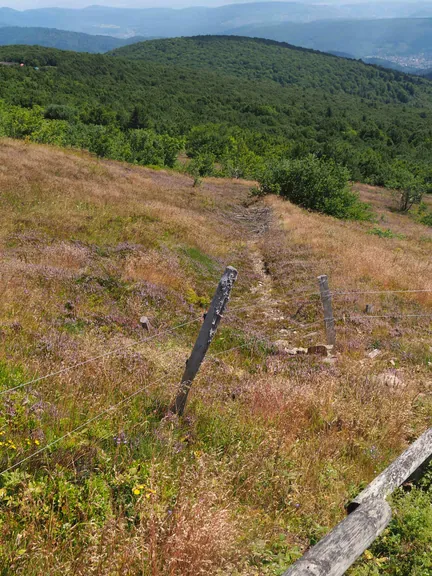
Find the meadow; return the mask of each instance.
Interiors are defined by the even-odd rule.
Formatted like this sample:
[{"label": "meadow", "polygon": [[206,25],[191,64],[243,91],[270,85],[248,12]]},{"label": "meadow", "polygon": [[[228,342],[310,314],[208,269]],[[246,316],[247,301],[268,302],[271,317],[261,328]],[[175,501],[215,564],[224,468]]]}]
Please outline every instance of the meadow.
[{"label": "meadow", "polygon": [[[206,178],[199,187],[190,176],[97,158],[87,153],[5,139],[0,141],[0,573],[4,575],[195,575],[276,576],[345,516],[345,504],[426,429],[431,422],[432,229],[395,210],[394,198],[388,191],[363,184],[354,185],[362,199],[373,206],[374,221],[349,222],[306,211],[276,196],[251,197],[252,181]],[[395,507],[401,510],[386,537],[367,553],[352,574],[428,574],[432,538],[427,484],[407,496],[395,496]],[[240,271],[230,305],[194,386],[184,418],[179,420],[168,411],[206,309],[223,270],[229,263]],[[333,296],[339,346],[331,357],[290,355],[290,348],[325,343],[317,275],[328,274]],[[144,332],[138,319],[145,314],[150,320],[151,332]],[[365,304],[373,305],[373,315],[365,315]]]}]

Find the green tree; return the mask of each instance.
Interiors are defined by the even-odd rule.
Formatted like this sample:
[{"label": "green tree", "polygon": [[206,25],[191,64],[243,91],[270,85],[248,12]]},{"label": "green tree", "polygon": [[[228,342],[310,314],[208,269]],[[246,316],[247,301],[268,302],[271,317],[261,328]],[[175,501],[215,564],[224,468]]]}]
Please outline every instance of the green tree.
[{"label": "green tree", "polygon": [[347,169],[335,163],[333,159],[319,158],[312,154],[304,158],[281,162],[266,172],[260,182],[261,191],[277,193],[304,208],[334,216],[338,218],[366,218],[369,214],[366,206],[360,203],[356,194],[350,191],[348,184],[349,173]]},{"label": "green tree", "polygon": [[424,182],[411,170],[409,168],[405,162],[399,160],[390,165],[390,174],[386,184],[390,188],[396,191],[399,199],[399,207],[402,212],[407,212],[416,204],[420,204],[426,189]]}]

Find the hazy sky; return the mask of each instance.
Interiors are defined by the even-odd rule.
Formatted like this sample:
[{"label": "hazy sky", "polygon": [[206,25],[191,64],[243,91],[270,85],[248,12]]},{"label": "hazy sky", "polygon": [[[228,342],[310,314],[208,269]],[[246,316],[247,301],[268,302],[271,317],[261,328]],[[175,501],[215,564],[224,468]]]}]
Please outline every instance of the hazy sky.
[{"label": "hazy sky", "polygon": [[[168,6],[173,7],[181,7],[197,5],[202,6],[216,6],[225,4],[229,4],[249,2],[257,0],[0,0],[0,7],[5,6],[19,10],[24,9],[55,6],[60,7],[82,8],[91,5],[96,5],[123,7],[133,7],[142,8]],[[258,0],[261,1],[276,1],[274,0]]]},{"label": "hazy sky", "polygon": [[[107,6],[126,7],[138,7],[143,8],[168,6],[177,8],[196,5],[201,6],[216,6],[226,4],[243,3],[257,1],[265,2],[274,0],[0,0],[0,7],[5,6],[19,10],[23,9],[58,6],[59,7],[65,7],[80,8],[95,4]],[[277,1],[304,1],[305,3],[340,4],[352,4],[365,2],[370,0],[276,0]],[[420,0],[401,0],[406,4],[418,2]],[[382,2],[387,0],[377,0]]]},{"label": "hazy sky", "polygon": [[[242,3],[254,1],[276,1],[274,0],[0,0],[0,7],[5,6],[19,10],[24,9],[55,6],[60,7],[65,7],[80,8],[95,4],[107,6],[128,7],[139,7],[143,8],[150,7],[159,7],[163,6],[182,7],[195,5],[204,6],[216,6],[226,4]],[[362,0],[302,0],[308,3],[347,3],[345,4],[362,2]],[[287,1],[303,1],[301,0],[284,0]],[[405,2],[410,2],[410,0],[405,0]]]}]

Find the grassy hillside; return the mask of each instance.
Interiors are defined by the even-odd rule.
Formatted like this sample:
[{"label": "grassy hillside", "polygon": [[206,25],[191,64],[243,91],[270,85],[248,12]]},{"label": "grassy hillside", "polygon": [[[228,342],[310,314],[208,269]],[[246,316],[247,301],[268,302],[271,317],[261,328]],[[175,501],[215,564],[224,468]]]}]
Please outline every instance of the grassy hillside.
[{"label": "grassy hillside", "polygon": [[414,56],[432,58],[432,19],[410,18],[391,19],[385,19],[317,21],[308,23],[296,23],[288,22],[266,25],[255,25],[236,29],[232,29],[232,33],[237,35],[267,38],[300,46],[328,52],[337,51],[349,53],[358,58],[376,56],[374,57],[399,56],[407,57]]},{"label": "grassy hillside", "polygon": [[115,48],[141,40],[140,38],[128,39],[121,39],[108,36],[93,35],[66,31],[62,30],[46,28],[24,27],[0,27],[0,45],[37,45],[65,50],[70,50],[80,52],[100,53],[107,52]]},{"label": "grassy hillside", "polygon": [[86,148],[102,156],[139,163],[173,165],[178,151],[185,145],[189,157],[200,157],[204,165],[221,166],[223,174],[256,177],[264,163],[282,158],[296,158],[312,152],[329,156],[348,167],[352,178],[382,184],[392,180],[401,163],[425,182],[429,182],[431,137],[432,85],[429,81],[374,67],[269,41],[230,37],[200,37],[188,39],[151,41],[124,48],[107,56],[87,55],[41,48],[7,47],[0,48],[0,59],[27,63],[25,68],[0,67],[0,96],[7,106],[19,106],[3,116],[3,134],[7,136],[28,137],[37,141]]},{"label": "grassy hillside", "polygon": [[[359,185],[362,198],[372,202],[387,235],[376,234],[376,224],[346,223],[307,212],[275,197],[251,204],[248,182],[207,179],[196,189],[190,177],[97,159],[87,154],[3,139],[0,143],[0,249],[1,259],[0,342],[0,572],[15,575],[130,574],[193,576],[199,573],[276,576],[344,516],[344,503],[431,424],[431,386],[430,318],[362,318],[366,302],[375,305],[375,315],[432,313],[430,294],[355,294],[351,291],[432,289],[430,251],[432,231],[391,210],[392,197],[387,192]],[[166,414],[207,305],[225,265],[235,265],[240,272],[230,306],[194,387],[184,420],[180,422]],[[339,348],[335,358],[288,355],[289,347],[323,343],[322,316],[316,277],[327,272],[332,289],[343,292],[334,298]],[[402,531],[402,547],[391,552],[413,570],[432,542],[425,528],[414,555],[406,556]],[[363,560],[367,570],[388,566],[376,552]],[[151,333],[143,332],[138,321],[143,314],[151,318]],[[2,475],[3,470],[30,456],[29,460]],[[375,348],[381,352],[373,361],[367,354]],[[385,573],[398,575],[397,563]],[[81,425],[80,430],[46,447]],[[172,333],[166,330],[190,322]],[[34,381],[12,392],[4,391]],[[110,351],[118,352],[89,361]]]}]

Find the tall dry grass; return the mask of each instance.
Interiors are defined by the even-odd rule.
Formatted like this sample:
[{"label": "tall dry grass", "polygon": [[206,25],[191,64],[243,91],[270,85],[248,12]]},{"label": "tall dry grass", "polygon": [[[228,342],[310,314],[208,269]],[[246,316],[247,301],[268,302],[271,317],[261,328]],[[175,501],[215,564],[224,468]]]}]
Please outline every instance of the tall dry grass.
[{"label": "tall dry grass", "polygon": [[[332,289],[431,289],[429,229],[391,211],[387,194],[363,188],[387,226],[407,238],[384,239],[368,234],[372,224],[346,223],[306,212],[274,197],[264,201],[269,211],[247,207],[250,183],[208,179],[199,189],[185,176],[95,159],[87,154],[3,140],[0,144],[0,383],[3,389],[118,348],[122,352],[40,382],[0,401],[0,442],[9,441],[0,454],[2,466],[13,463],[144,387],[146,391],[127,406],[33,459],[0,482],[0,570],[15,574],[117,574],[170,575],[215,574],[275,576],[344,515],[344,505],[358,488],[373,477],[431,423],[430,320],[359,319],[367,302],[378,312],[429,313],[431,300],[429,295],[383,296],[344,295],[334,299],[340,348],[335,358],[291,357],[283,349],[323,342],[322,311],[317,291],[317,274],[328,273]],[[210,354],[236,349],[206,361],[194,385],[184,421],[165,416],[201,323],[147,342],[138,318],[147,315],[155,332],[203,315],[202,302],[211,297],[225,264],[235,264],[241,274]],[[381,352],[374,360],[367,355],[375,347]]]}]

